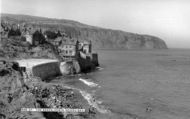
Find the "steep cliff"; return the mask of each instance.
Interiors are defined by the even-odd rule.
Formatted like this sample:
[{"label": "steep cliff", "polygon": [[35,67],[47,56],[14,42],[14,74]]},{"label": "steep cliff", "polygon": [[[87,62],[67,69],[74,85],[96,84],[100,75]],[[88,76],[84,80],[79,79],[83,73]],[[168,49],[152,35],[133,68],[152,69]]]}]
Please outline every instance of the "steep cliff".
[{"label": "steep cliff", "polygon": [[79,28],[80,34],[78,37],[80,39],[92,40],[93,43],[95,48],[114,48],[119,49],[117,48],[126,49],[163,49],[167,48],[167,46],[165,42],[161,39],[153,36],[146,35],[142,35],[131,33],[129,33],[121,31],[104,29],[87,29],[81,28],[80,30]]},{"label": "steep cliff", "polygon": [[100,48],[104,48],[111,49],[109,48],[124,49],[166,49],[167,47],[166,43],[161,39],[157,37],[148,35],[143,35],[126,32],[117,30],[105,29],[97,27],[87,25],[77,22],[69,20],[52,19],[48,18],[30,16],[26,15],[18,15],[6,14],[2,14],[1,16],[1,20],[3,21],[7,21],[13,23],[25,23],[35,28],[38,28],[56,30],[64,31],[65,33],[74,38],[78,38],[80,40],[91,40],[93,44],[93,48],[99,49]]}]

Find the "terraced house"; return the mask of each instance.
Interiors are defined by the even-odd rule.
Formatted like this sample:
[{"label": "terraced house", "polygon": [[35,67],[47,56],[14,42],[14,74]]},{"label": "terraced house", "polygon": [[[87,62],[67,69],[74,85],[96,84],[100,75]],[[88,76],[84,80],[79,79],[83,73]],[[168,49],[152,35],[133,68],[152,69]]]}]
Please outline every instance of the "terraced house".
[{"label": "terraced house", "polygon": [[79,44],[79,41],[77,40],[67,38],[63,38],[61,41],[59,47],[58,45],[58,50],[61,56],[66,60],[73,60],[77,58],[77,54],[79,50],[79,46],[78,48]]}]

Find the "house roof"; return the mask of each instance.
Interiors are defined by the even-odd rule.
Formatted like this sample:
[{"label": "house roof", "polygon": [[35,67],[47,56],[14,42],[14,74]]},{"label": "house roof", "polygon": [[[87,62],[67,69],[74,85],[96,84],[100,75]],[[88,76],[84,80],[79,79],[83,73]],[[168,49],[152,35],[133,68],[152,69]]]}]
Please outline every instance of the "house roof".
[{"label": "house roof", "polygon": [[76,45],[77,40],[75,39],[71,39],[67,37],[63,37],[61,41],[62,41],[62,44],[69,45]]},{"label": "house roof", "polygon": [[58,42],[62,41],[62,37],[57,37],[54,41]]}]

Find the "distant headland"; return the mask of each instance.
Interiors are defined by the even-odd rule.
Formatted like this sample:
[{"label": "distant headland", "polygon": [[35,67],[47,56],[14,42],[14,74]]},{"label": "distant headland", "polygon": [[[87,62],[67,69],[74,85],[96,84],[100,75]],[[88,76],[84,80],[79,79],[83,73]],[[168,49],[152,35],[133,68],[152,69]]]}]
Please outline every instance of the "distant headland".
[{"label": "distant headland", "polygon": [[98,27],[83,24],[76,21],[60,19],[55,19],[40,17],[25,15],[5,14],[1,14],[1,21],[5,21],[13,23],[20,23],[18,24],[24,23],[27,25],[37,28],[56,30],[64,31],[67,35],[73,38],[84,40],[92,41],[93,47],[93,48],[98,49],[167,49],[167,45],[166,45],[165,41],[157,37],[149,35],[143,35],[116,30],[106,29]]}]

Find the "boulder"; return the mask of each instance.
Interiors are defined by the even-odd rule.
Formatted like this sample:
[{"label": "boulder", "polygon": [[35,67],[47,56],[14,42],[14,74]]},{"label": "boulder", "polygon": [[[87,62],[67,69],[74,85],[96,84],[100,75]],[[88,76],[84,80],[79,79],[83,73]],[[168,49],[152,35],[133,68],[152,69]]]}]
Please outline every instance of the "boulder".
[{"label": "boulder", "polygon": [[73,70],[74,70],[72,62],[68,62],[64,61],[66,62],[61,62],[60,65],[60,70],[62,74],[62,75],[66,75],[73,74]]},{"label": "boulder", "polygon": [[66,62],[61,62],[60,65],[60,70],[62,74],[62,75],[66,75],[80,73],[81,71],[80,65],[79,65],[78,61],[64,61]]}]

